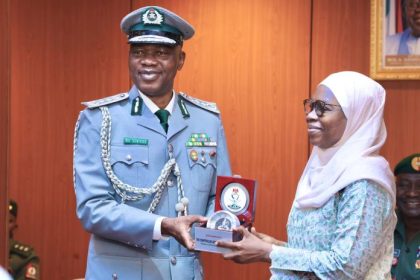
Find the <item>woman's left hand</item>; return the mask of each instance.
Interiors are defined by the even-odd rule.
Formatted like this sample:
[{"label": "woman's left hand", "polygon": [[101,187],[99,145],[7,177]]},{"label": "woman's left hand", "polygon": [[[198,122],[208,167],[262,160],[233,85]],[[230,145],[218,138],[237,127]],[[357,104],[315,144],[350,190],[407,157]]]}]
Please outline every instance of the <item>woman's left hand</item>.
[{"label": "woman's left hand", "polygon": [[272,244],[265,242],[256,236],[250,233],[248,230],[241,226],[233,230],[237,233],[243,236],[242,240],[237,242],[219,241],[216,242],[216,245],[222,247],[227,248],[232,250],[232,252],[226,253],[223,255],[224,259],[232,260],[237,263],[267,262],[271,262],[270,258],[269,256],[272,250]]}]

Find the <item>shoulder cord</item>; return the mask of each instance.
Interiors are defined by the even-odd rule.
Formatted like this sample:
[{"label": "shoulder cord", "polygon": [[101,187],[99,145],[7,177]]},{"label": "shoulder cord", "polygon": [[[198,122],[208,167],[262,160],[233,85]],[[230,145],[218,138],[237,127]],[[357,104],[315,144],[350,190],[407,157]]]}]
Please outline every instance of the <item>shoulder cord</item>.
[{"label": "shoulder cord", "polygon": [[74,134],[73,149],[73,181],[74,189],[76,186],[76,182],[75,165],[75,158],[77,146],[77,142],[78,132],[80,120],[81,115],[80,112],[75,126]]},{"label": "shoulder cord", "polygon": [[[159,177],[154,184],[150,187],[141,188],[132,186],[124,183],[116,176],[112,169],[110,161],[110,153],[111,126],[112,124],[111,117],[107,106],[100,107],[103,116],[102,120],[100,136],[101,148],[101,156],[104,168],[107,175],[110,180],[115,191],[122,199],[122,203],[127,200],[130,201],[141,200],[146,195],[151,195],[155,192],[155,195],[147,211],[151,213],[153,212],[159,203],[164,189],[168,184],[169,175],[173,172],[177,179],[178,198],[178,202],[176,205],[176,209],[178,213],[178,216],[184,215],[188,215],[187,207],[188,205],[188,200],[185,196],[179,167],[174,158],[172,152],[169,153],[169,159],[164,166]],[[126,193],[132,193],[131,195]]]}]

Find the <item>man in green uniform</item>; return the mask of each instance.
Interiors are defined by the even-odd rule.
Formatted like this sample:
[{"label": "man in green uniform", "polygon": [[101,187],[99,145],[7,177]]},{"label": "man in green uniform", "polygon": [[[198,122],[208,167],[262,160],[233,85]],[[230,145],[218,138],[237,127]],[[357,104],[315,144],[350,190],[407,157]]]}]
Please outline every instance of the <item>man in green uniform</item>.
[{"label": "man in green uniform", "polygon": [[39,258],[36,254],[33,248],[29,246],[19,242],[13,239],[13,235],[18,226],[17,221],[18,207],[15,201],[11,200],[9,204],[9,249],[9,272],[14,280],[29,279],[40,279],[39,262]]},{"label": "man in green uniform", "polygon": [[394,234],[394,257],[391,271],[393,279],[398,280],[411,280],[420,279],[420,152],[407,157],[398,163],[394,170],[396,176],[397,196],[396,194],[398,214],[398,222]]}]

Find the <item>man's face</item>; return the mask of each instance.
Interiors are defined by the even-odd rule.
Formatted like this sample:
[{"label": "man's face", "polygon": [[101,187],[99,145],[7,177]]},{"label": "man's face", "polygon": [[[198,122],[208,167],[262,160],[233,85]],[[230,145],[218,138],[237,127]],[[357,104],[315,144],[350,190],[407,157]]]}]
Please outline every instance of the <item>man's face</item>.
[{"label": "man's face", "polygon": [[405,4],[406,12],[407,22],[410,27],[411,27],[412,31],[412,35],[416,37],[420,37],[420,0],[406,0],[406,6]]},{"label": "man's face", "polygon": [[397,205],[399,210],[403,215],[409,217],[414,218],[416,217],[420,219],[420,174],[399,173],[397,177],[397,183],[396,181],[397,188],[397,192],[396,196],[397,200]]},{"label": "man's face", "polygon": [[171,46],[152,44],[133,44],[130,46],[129,59],[129,69],[131,78],[133,82],[141,92],[150,97],[163,96],[172,92],[174,81],[177,71],[181,69],[184,63],[185,55],[180,46]]}]

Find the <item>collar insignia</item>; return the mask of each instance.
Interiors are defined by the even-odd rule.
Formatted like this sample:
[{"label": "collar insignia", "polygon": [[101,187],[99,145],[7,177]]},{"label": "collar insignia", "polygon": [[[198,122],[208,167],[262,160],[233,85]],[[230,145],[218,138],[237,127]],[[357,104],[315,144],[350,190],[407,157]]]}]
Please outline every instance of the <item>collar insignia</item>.
[{"label": "collar insignia", "polygon": [[190,115],[184,102],[183,99],[179,98],[178,99],[178,104],[179,106],[184,119],[189,118],[190,116]]},{"label": "collar insignia", "polygon": [[143,100],[139,97],[141,96],[137,96],[132,102],[131,115],[140,115],[142,114],[142,110]]}]

